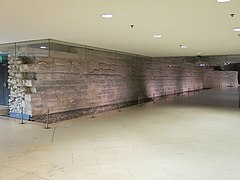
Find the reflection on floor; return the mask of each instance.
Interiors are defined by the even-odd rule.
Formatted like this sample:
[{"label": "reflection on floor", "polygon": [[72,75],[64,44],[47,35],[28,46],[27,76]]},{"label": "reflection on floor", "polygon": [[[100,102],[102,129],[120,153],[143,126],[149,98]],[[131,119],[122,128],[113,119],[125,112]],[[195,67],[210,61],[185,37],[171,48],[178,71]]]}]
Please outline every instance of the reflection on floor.
[{"label": "reflection on floor", "polygon": [[166,102],[162,100],[154,104],[152,103],[145,104],[140,107],[136,106],[122,109],[122,112],[113,111],[96,115],[96,118],[84,117],[51,125],[52,129],[44,129],[43,124],[29,123],[20,126],[19,121],[4,117],[0,117],[0,180],[67,180],[141,180],[182,180],[233,180],[240,179],[240,122],[239,95],[236,89],[226,90],[209,90],[188,94],[180,95]]}]

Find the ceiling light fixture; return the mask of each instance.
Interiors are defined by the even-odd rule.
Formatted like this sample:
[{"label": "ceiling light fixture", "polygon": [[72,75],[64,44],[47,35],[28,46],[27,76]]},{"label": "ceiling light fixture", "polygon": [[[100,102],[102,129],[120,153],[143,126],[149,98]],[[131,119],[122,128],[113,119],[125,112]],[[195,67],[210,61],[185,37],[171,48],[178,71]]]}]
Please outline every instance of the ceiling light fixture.
[{"label": "ceiling light fixture", "polygon": [[221,3],[230,2],[232,0],[217,0],[217,2]]},{"label": "ceiling light fixture", "polygon": [[106,18],[112,18],[114,16],[111,14],[102,14],[101,17]]},{"label": "ceiling light fixture", "polygon": [[180,45],[181,48],[187,48],[187,46],[185,45]]},{"label": "ceiling light fixture", "polygon": [[233,29],[233,31],[238,32],[240,32],[240,27],[237,27]]},{"label": "ceiling light fixture", "polygon": [[156,34],[155,33],[154,38],[161,38],[163,36],[160,34]]},{"label": "ceiling light fixture", "polygon": [[42,49],[46,49],[48,47],[44,46],[39,47]]}]

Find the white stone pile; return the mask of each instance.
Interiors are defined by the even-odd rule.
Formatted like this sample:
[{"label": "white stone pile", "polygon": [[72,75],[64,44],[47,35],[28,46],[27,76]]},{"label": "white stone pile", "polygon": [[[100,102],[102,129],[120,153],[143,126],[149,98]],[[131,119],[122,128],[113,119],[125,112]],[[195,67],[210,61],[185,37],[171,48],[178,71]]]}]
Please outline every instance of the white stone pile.
[{"label": "white stone pile", "polygon": [[9,62],[8,60],[9,65],[8,74],[9,72],[8,83],[8,87],[10,91],[9,96],[9,102],[10,112],[21,113],[22,102],[24,99],[26,92],[27,94],[27,89],[23,84],[24,77],[23,73],[20,72],[20,65],[23,64],[23,61],[18,59],[19,58],[10,58]]}]

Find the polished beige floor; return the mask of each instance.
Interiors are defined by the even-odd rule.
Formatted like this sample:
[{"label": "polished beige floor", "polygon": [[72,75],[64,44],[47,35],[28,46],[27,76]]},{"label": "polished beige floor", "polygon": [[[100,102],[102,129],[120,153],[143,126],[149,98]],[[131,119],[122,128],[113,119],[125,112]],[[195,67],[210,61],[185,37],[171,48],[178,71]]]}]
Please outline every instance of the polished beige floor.
[{"label": "polished beige floor", "polygon": [[210,90],[189,95],[179,96],[165,104],[163,100],[153,105],[152,103],[145,104],[140,107],[136,106],[122,109],[122,112],[113,111],[96,115],[96,118],[84,117],[51,125],[52,129],[44,129],[42,124],[28,122],[20,126],[19,121],[2,117],[0,119],[0,180],[126,180],[240,180],[240,114],[238,92],[234,89],[221,91]]}]

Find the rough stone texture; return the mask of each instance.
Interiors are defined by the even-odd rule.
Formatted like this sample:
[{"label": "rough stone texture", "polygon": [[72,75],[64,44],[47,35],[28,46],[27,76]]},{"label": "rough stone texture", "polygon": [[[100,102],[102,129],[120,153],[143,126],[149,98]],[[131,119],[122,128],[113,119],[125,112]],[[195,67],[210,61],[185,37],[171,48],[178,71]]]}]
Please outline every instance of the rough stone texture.
[{"label": "rough stone texture", "polygon": [[204,69],[204,88],[222,88],[233,87],[237,87],[238,85],[238,72],[236,71],[214,71],[210,69]]},{"label": "rough stone texture", "polygon": [[224,70],[229,71],[238,71],[238,82],[240,85],[240,63],[233,63],[229,64],[225,66],[224,65]]},{"label": "rough stone texture", "polygon": [[9,67],[8,65],[9,71],[8,69],[9,74],[8,81],[8,85],[10,92],[9,99],[10,113],[14,112],[15,113],[21,113],[21,108],[23,105],[25,112],[23,113],[31,115],[31,108],[27,108],[25,105],[25,95],[28,94],[34,93],[34,88],[31,88],[32,75],[33,74],[29,72],[27,73],[21,72],[20,67],[24,64],[29,63],[27,62],[31,59],[24,57],[21,57],[17,58],[12,58],[8,61]]},{"label": "rough stone texture", "polygon": [[[11,111],[15,111],[19,112],[19,103],[23,100],[24,107],[34,120],[45,120],[47,111],[49,108],[50,118],[51,122],[77,117],[81,115],[91,114],[93,112],[99,112],[118,108],[118,104],[122,107],[138,103],[138,96],[141,96],[141,101],[148,101],[155,97],[187,91],[201,89],[205,87],[215,87],[222,83],[227,84],[230,76],[231,82],[235,83],[235,73],[231,72],[229,77],[225,72],[215,72],[211,69],[209,69],[177,63],[170,65],[166,63],[170,60],[177,61],[177,57],[173,59],[169,58],[153,59],[145,57],[141,57],[94,50],[85,50],[80,48],[76,48],[73,53],[65,52],[51,51],[51,57],[38,57],[29,59],[26,63],[10,60],[10,89],[11,96],[16,95],[17,97],[12,98],[10,103]],[[180,62],[182,62],[182,58],[179,58]]]}]

